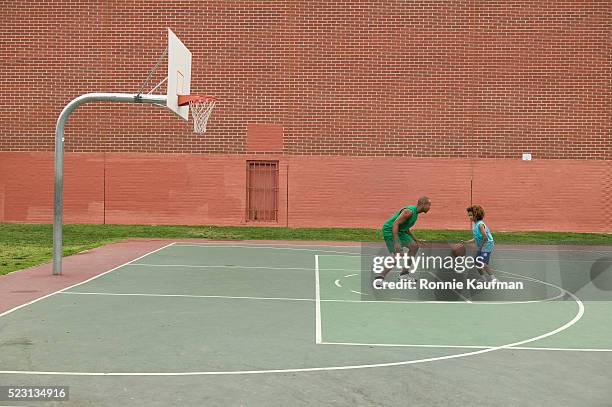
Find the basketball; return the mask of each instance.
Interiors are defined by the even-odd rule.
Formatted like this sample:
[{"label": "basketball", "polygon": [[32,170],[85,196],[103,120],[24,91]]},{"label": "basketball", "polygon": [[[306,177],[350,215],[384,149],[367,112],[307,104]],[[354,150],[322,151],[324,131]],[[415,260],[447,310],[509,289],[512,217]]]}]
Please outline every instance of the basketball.
[{"label": "basketball", "polygon": [[466,254],[466,248],[464,244],[463,243],[459,243],[452,246],[451,251],[453,257],[458,257],[465,256]]}]

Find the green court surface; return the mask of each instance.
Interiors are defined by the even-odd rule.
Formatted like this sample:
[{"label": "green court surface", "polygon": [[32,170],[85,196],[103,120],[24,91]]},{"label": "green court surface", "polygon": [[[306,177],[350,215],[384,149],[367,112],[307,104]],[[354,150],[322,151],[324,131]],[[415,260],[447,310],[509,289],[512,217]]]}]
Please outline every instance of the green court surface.
[{"label": "green court surface", "polygon": [[[501,281],[523,281],[523,291],[423,290],[375,293],[359,246],[320,246],[231,243],[194,243],[176,242],[101,275],[26,306],[0,315],[0,385],[70,385],[70,401],[52,403],[34,402],[30,405],[141,405],[262,406],[315,405],[338,406],[532,406],[553,405],[576,406],[609,406],[612,399],[612,318],[610,262],[612,249],[525,248],[501,247],[495,251],[492,265]],[[439,282],[449,277],[442,271],[418,271],[419,277]],[[0,405],[29,405],[25,403],[0,401]],[[397,281],[397,272],[387,278]]]}]

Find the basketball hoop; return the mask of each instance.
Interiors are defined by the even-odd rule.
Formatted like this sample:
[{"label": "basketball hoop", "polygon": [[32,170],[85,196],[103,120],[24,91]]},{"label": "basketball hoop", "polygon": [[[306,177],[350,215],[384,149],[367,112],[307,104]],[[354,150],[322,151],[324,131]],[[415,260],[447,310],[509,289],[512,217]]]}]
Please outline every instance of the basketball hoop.
[{"label": "basketball hoop", "polygon": [[207,122],[214,108],[216,100],[214,97],[210,96],[188,95],[178,95],[178,105],[181,106],[189,105],[194,123],[194,133],[202,134],[206,132],[206,128]]}]

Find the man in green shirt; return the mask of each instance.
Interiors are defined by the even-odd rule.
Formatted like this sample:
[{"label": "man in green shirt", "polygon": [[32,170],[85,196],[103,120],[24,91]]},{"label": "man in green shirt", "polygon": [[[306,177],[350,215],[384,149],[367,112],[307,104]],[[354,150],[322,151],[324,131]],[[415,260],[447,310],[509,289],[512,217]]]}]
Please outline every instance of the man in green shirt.
[{"label": "man in green shirt", "polygon": [[[420,241],[413,235],[410,229],[416,222],[420,213],[427,213],[431,206],[431,201],[427,196],[422,196],[418,201],[416,206],[412,205],[404,206],[383,224],[382,231],[384,239],[388,249],[391,254],[401,253],[403,247],[407,247],[409,251],[408,254],[410,264],[412,257],[416,256],[419,246]],[[386,269],[375,278],[384,279],[386,275],[391,269]],[[400,274],[400,278],[408,277],[410,270],[404,269]]]}]

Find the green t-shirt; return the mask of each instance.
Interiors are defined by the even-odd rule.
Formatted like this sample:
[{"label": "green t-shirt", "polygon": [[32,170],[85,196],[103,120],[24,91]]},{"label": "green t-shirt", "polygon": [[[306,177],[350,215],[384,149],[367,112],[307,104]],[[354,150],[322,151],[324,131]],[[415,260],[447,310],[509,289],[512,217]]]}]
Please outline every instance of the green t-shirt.
[{"label": "green t-shirt", "polygon": [[406,209],[412,210],[412,215],[404,222],[399,225],[398,233],[404,233],[412,227],[416,223],[418,216],[417,208],[414,204],[409,206],[405,206],[399,210],[389,219],[383,224],[383,234],[393,236],[392,226],[394,222],[402,212]]}]

